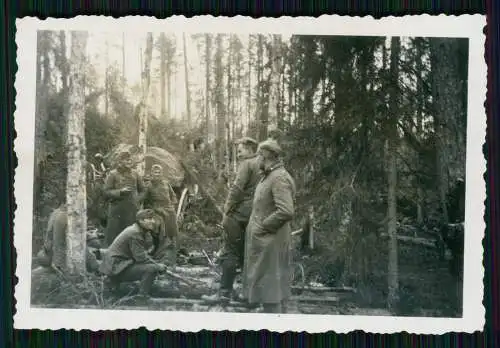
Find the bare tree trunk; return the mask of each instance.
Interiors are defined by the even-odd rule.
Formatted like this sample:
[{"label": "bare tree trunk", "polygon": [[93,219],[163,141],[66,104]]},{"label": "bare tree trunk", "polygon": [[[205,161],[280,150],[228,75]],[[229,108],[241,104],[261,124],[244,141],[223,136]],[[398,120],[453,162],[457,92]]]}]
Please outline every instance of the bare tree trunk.
[{"label": "bare tree trunk", "polygon": [[[145,52],[145,63],[142,77],[143,85],[143,90],[142,103],[140,107],[139,134],[138,145],[141,153],[145,156],[147,149],[147,140],[148,118],[148,110],[146,106],[147,100],[149,94],[150,76],[150,68],[152,59],[153,41],[153,37],[151,32],[148,32],[147,36],[147,40]],[[141,176],[145,174],[145,160],[142,160],[138,165],[138,171]]]},{"label": "bare tree trunk", "polygon": [[230,151],[231,137],[234,136],[230,125],[234,125],[234,116],[232,110],[234,103],[232,99],[234,98],[232,91],[233,85],[232,69],[234,50],[233,40],[230,36],[230,46],[227,61],[227,101],[226,105],[225,128],[224,154],[225,162],[225,169],[227,176],[231,171],[231,160],[230,162],[231,149]]},{"label": "bare tree trunk", "polygon": [[210,87],[211,81],[210,76],[211,76],[210,72],[211,64],[211,34],[205,34],[205,71],[206,75],[205,80],[205,96],[206,130],[206,141],[207,147],[210,143],[211,126],[210,103],[211,96]]},{"label": "bare tree trunk", "polygon": [[126,60],[125,55],[125,34],[123,31],[122,36],[122,93],[125,93],[126,79],[126,71],[125,64]]},{"label": "bare tree trunk", "polygon": [[172,62],[168,60],[166,69],[167,83],[167,114],[168,119],[172,119],[172,66]]},{"label": "bare tree trunk", "polygon": [[250,33],[249,37],[248,52],[248,77],[247,98],[247,102],[246,100],[247,108],[247,118],[246,122],[247,130],[248,132],[248,128],[251,122],[251,113],[252,107],[251,109],[252,101],[252,77],[251,79],[252,74],[251,53],[251,42],[252,36]]},{"label": "bare tree trunk", "polygon": [[[417,52],[416,57],[417,83],[417,94],[418,98],[417,109],[417,133],[419,138],[423,136],[424,128],[423,124],[424,118],[424,110],[426,94],[424,92],[423,77],[423,73],[424,69],[422,60],[423,54],[423,50],[421,46],[421,42],[422,38],[417,38],[419,39],[415,39],[416,48]],[[422,188],[421,180],[417,176],[417,223],[422,224],[424,220],[423,214],[424,196]],[[418,162],[421,163],[421,159],[419,157]]]},{"label": "bare tree trunk", "polygon": [[105,116],[108,117],[109,115],[109,43],[107,39],[106,38],[105,45]]},{"label": "bare tree trunk", "polygon": [[185,33],[183,33],[183,46],[184,66],[185,78],[186,100],[187,124],[189,130],[190,128],[191,130],[191,98],[189,85],[188,66],[187,51],[186,44],[186,40]]},{"label": "bare tree trunk", "polygon": [[389,253],[388,262],[388,290],[387,305],[389,310],[397,313],[399,300],[399,282],[398,259],[397,220],[397,166],[396,157],[398,133],[397,126],[397,118],[399,106],[399,71],[400,41],[399,37],[392,37],[391,42],[390,81],[389,83],[390,89],[388,131],[389,136],[386,148],[388,152],[388,228],[389,242],[388,249]]},{"label": "bare tree trunk", "polygon": [[165,91],[165,87],[166,71],[165,67],[166,63],[165,44],[166,39],[164,33],[161,33],[159,41],[160,51],[160,108],[161,118],[164,119],[166,118],[166,110]]},{"label": "bare tree trunk", "polygon": [[449,177],[462,171],[464,170],[451,165],[458,162],[463,167],[463,158],[457,150],[465,143],[457,139],[461,138],[461,130],[465,127],[459,127],[460,104],[461,92],[461,82],[458,76],[458,43],[446,39],[436,38],[431,38],[431,64],[433,111],[436,151],[437,187],[439,194],[441,205],[443,223],[449,223],[449,214],[446,201],[448,192],[449,181]]},{"label": "bare tree trunk", "polygon": [[272,35],[272,39],[270,55],[271,62],[270,89],[270,93],[269,112],[269,123],[277,129],[278,123],[279,106],[280,84],[280,53],[281,40],[280,35]]},{"label": "bare tree trunk", "polygon": [[219,176],[220,179],[223,173],[222,168],[223,164],[225,164],[224,155],[225,149],[224,145],[226,136],[226,112],[224,104],[224,97],[223,92],[224,88],[223,84],[222,47],[222,35],[217,33],[216,40],[215,67],[214,75],[215,83],[215,99],[217,118],[216,117],[217,125],[216,139],[217,151],[217,161]]},{"label": "bare tree trunk", "polygon": [[73,31],[71,35],[71,53],[69,107],[68,122],[68,135],[67,139],[68,149],[68,172],[66,194],[68,224],[66,240],[67,245],[66,256],[66,262],[67,270],[72,274],[83,274],[86,270],[86,233],[87,229],[86,184],[86,171],[85,167],[86,159],[85,128],[85,95],[84,84],[85,58],[88,33],[84,31]]},{"label": "bare tree trunk", "polygon": [[268,86],[267,81],[264,81],[263,74],[264,66],[263,62],[264,56],[264,37],[262,34],[258,34],[257,59],[257,67],[258,71],[257,75],[258,79],[257,83],[258,93],[258,104],[259,126],[258,137],[259,141],[263,141],[267,138],[268,116],[269,111],[268,92]]},{"label": "bare tree trunk", "polygon": [[46,151],[45,144],[46,140],[45,136],[45,132],[47,125],[48,117],[47,102],[48,82],[45,77],[50,75],[46,70],[48,65],[45,61],[47,58],[47,54],[48,44],[46,36],[51,34],[46,31],[37,31],[37,53],[36,88],[36,106],[35,129],[35,154],[34,177],[37,183],[35,185],[35,197],[39,197],[41,190],[42,182],[38,181],[41,177],[44,162],[46,157]]}]

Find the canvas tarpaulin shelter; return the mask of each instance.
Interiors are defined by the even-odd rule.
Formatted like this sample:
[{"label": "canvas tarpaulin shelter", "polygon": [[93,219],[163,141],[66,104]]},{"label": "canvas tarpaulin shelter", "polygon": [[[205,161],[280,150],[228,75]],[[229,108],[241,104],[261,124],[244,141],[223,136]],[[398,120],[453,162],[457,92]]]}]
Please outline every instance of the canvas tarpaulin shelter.
[{"label": "canvas tarpaulin shelter", "polygon": [[[149,173],[152,165],[157,164],[161,165],[163,168],[165,179],[173,186],[177,187],[182,185],[185,177],[185,172],[178,158],[166,150],[158,147],[147,147],[147,151],[145,156],[146,164],[146,173]],[[137,145],[123,144],[119,144],[108,154],[106,155],[105,160],[110,167],[115,169],[117,162],[117,158],[120,153],[124,151],[128,151],[130,152],[135,163],[140,163],[143,159],[143,155],[139,153]]]}]

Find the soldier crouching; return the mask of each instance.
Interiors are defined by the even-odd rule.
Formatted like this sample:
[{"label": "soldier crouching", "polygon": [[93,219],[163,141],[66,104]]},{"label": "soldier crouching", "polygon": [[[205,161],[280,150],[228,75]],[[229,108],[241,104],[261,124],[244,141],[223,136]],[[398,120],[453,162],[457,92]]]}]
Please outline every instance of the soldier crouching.
[{"label": "soldier crouching", "polygon": [[107,276],[111,284],[115,286],[122,282],[141,280],[139,295],[149,296],[153,283],[157,275],[166,270],[166,266],[158,263],[152,259],[148,252],[146,244],[146,238],[148,233],[155,233],[155,212],[150,209],[144,209],[139,211],[136,215],[136,223],[128,227],[119,234],[103,256],[103,261],[100,267],[100,271]]}]

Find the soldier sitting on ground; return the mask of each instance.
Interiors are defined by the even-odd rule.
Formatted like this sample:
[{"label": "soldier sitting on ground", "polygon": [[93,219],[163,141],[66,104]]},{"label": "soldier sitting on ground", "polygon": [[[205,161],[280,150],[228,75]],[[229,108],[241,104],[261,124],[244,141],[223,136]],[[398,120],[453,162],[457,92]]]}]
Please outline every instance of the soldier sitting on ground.
[{"label": "soldier sitting on ground", "polygon": [[[67,237],[67,209],[66,204],[63,204],[52,212],[49,218],[47,229],[44,236],[44,244],[37,256],[37,260],[40,265],[44,267],[49,267],[62,272],[66,269]],[[95,255],[91,252],[91,248],[86,248],[86,266],[88,272],[98,272],[99,265]],[[89,239],[87,238],[87,244]]]},{"label": "soldier sitting on ground", "polygon": [[108,283],[112,288],[122,282],[141,280],[140,290],[139,295],[149,296],[154,281],[157,275],[166,270],[166,266],[155,261],[148,252],[146,241],[148,233],[157,233],[155,217],[155,212],[150,209],[142,209],[136,215],[136,222],[121,232],[115,239],[111,245],[104,254],[100,269],[102,273],[108,276]]}]

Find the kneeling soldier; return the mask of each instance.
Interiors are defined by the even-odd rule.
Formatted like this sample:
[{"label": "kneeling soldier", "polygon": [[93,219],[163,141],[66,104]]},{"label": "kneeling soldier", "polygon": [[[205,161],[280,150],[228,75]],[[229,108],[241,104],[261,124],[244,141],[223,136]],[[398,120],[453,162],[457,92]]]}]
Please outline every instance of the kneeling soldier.
[{"label": "kneeling soldier", "polygon": [[155,262],[148,253],[146,242],[147,233],[154,233],[156,224],[154,211],[150,209],[145,209],[139,211],[136,215],[136,223],[124,229],[115,239],[104,255],[100,270],[104,274],[108,276],[111,283],[116,285],[122,282],[141,280],[140,295],[149,295],[155,278],[160,273],[166,270],[166,266]]}]

